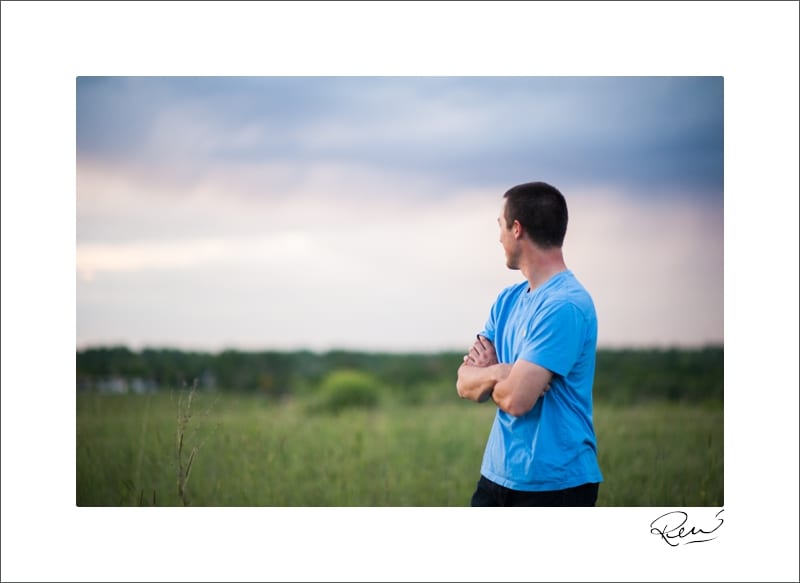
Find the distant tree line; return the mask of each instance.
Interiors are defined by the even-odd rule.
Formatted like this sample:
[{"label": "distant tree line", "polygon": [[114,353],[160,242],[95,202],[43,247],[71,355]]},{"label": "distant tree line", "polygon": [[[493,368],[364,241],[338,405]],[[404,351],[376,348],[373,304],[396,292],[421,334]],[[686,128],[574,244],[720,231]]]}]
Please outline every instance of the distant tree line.
[{"label": "distant tree line", "polygon": [[[217,353],[195,352],[170,349],[147,349],[136,351],[118,346],[90,348],[76,352],[76,384],[78,390],[93,391],[115,390],[119,392],[171,390],[196,384],[200,389],[237,392],[256,392],[276,398],[304,392],[313,392],[329,374],[343,370],[357,370],[368,374],[383,386],[409,392],[425,387],[454,385],[457,371],[463,354],[454,352],[419,354],[374,353],[338,350],[321,353],[306,351],[269,351],[251,352],[228,350]],[[656,399],[687,401],[721,400],[723,396],[723,349],[720,345],[697,349],[672,349],[598,350],[595,380],[595,397],[622,405]]]}]

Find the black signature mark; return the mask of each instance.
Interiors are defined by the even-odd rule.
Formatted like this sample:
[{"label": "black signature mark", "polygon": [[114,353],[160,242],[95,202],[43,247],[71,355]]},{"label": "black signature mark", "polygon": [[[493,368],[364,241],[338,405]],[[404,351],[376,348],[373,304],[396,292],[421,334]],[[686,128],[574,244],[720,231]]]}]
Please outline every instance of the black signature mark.
[{"label": "black signature mark", "polygon": [[651,534],[659,536],[671,547],[675,547],[681,544],[690,544],[714,540],[718,536],[716,532],[724,522],[720,515],[725,509],[720,509],[715,516],[718,524],[709,530],[692,526],[687,528],[688,514],[682,511],[673,511],[662,515],[651,522]]}]

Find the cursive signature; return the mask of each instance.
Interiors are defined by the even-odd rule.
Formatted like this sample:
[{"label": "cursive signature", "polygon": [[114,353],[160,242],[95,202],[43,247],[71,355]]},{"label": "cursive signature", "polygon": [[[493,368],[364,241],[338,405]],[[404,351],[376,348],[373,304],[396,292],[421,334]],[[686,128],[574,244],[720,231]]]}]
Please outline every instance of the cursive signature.
[{"label": "cursive signature", "polygon": [[662,515],[651,522],[651,534],[659,536],[670,546],[673,547],[683,544],[689,544],[703,542],[707,542],[715,539],[719,535],[715,534],[724,522],[720,515],[725,509],[721,509],[714,515],[719,524],[708,530],[694,526],[687,527],[688,513],[681,511],[672,511]]}]

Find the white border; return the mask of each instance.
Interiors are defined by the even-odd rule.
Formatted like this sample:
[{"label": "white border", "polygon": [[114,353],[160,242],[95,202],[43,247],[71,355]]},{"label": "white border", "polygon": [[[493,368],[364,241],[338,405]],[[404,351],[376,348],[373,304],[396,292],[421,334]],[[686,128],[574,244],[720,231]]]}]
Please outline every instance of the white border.
[{"label": "white border", "polygon": [[[2,580],[532,580],[798,579],[798,366],[798,4],[794,2],[287,2],[57,2],[2,2]],[[591,514],[480,512],[465,509],[202,509],[188,510],[76,509],[74,503],[74,465],[75,219],[75,76],[136,74],[179,75],[507,75],[720,75],[725,77],[725,177],[726,523],[718,541],[671,550],[649,535],[647,526],[660,509],[599,509]]]}]

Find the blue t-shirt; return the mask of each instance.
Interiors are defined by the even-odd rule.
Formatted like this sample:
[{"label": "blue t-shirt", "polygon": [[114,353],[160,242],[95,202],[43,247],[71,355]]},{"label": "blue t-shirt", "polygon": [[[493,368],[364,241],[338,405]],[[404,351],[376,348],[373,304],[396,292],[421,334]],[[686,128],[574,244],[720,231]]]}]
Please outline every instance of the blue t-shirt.
[{"label": "blue t-shirt", "polygon": [[558,490],[603,480],[597,459],[597,448],[592,416],[592,395],[597,337],[597,317],[591,296],[570,271],[566,270],[555,275],[530,293],[527,281],[506,288],[498,296],[482,334],[494,343],[499,362],[512,364],[521,358],[552,371],[551,389],[540,397],[529,412],[519,417],[511,415],[498,408],[484,453],[481,474],[493,482],[514,490],[533,491]]}]

